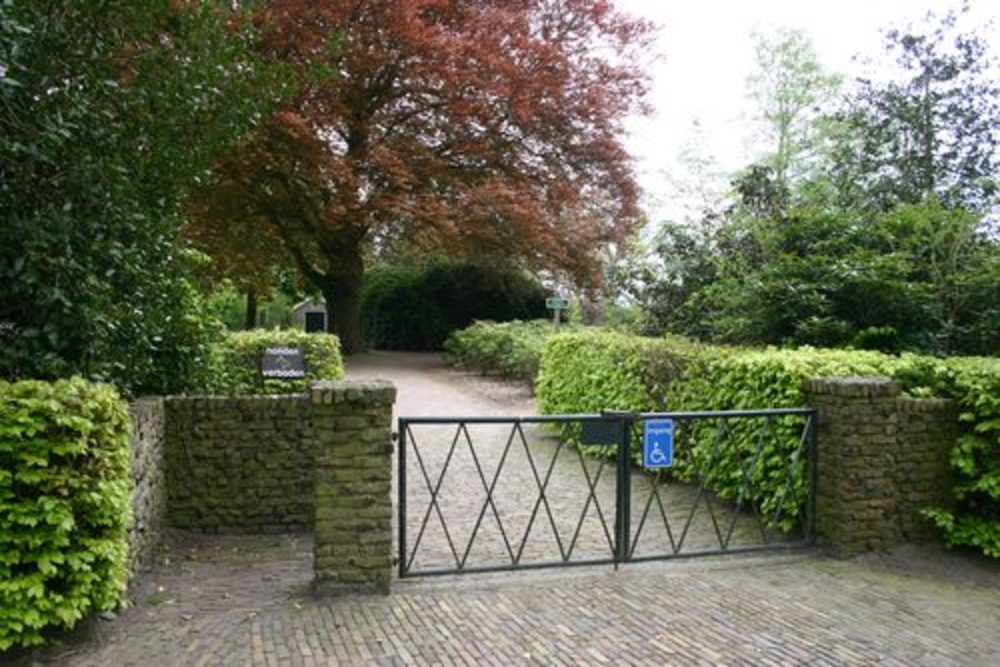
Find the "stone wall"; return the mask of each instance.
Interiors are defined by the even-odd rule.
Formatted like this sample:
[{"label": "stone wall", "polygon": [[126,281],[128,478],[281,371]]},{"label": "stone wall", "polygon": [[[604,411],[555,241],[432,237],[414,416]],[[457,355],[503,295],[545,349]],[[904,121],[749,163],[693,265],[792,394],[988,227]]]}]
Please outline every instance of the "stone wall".
[{"label": "stone wall", "polygon": [[132,436],[130,442],[133,457],[132,470],[134,485],[131,502],[133,515],[128,534],[129,550],[129,570],[132,575],[150,565],[162,536],[163,523],[166,507],[166,490],[163,460],[164,428],[164,404],[162,398],[145,398],[134,401],[129,407],[132,424]]},{"label": "stone wall", "polygon": [[167,516],[170,526],[211,532],[277,532],[306,530],[312,527],[314,514],[313,493],[313,469],[316,451],[310,400],[306,393],[275,396],[211,397],[170,397],[166,399],[166,458],[168,501]]},{"label": "stone wall", "polygon": [[817,502],[817,527],[821,540],[837,554],[847,556],[871,550],[884,549],[902,541],[929,539],[934,534],[919,513],[922,507],[947,502],[952,482],[948,467],[948,452],[953,447],[958,430],[957,414],[950,400],[900,398],[900,386],[889,378],[848,378],[815,379],[804,382],[804,389],[819,412]]},{"label": "stone wall", "polygon": [[896,512],[899,522],[899,534],[902,539],[915,542],[931,541],[939,538],[940,532],[918,514],[921,509],[930,506],[951,507],[954,501],[951,491],[957,481],[951,471],[949,463],[950,451],[960,434],[957,405],[952,401],[943,399],[898,397],[896,401],[897,443],[895,466]]},{"label": "stone wall", "polygon": [[362,591],[388,592],[391,579],[392,525],[391,485],[392,481],[391,418],[396,389],[386,381],[317,383],[312,387],[313,426],[319,447],[316,463],[316,510],[314,558],[315,584],[318,592],[328,594]]}]

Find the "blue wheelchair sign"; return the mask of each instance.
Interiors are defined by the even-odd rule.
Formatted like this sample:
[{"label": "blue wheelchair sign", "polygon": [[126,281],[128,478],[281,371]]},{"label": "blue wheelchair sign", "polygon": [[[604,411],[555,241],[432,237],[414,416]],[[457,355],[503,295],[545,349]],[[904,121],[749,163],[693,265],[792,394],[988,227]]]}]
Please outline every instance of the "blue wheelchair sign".
[{"label": "blue wheelchair sign", "polygon": [[647,469],[658,469],[667,468],[673,466],[674,440],[674,421],[670,419],[661,419],[657,420],[647,420],[644,425],[643,450],[642,466]]}]

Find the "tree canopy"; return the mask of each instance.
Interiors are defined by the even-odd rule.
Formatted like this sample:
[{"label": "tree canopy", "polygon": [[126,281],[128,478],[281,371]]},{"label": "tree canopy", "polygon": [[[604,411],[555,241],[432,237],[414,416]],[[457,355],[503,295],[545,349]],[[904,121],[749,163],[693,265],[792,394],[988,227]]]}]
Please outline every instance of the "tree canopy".
[{"label": "tree canopy", "polygon": [[200,317],[198,295],[187,278],[195,258],[177,239],[180,203],[189,188],[206,175],[216,154],[252,126],[270,93],[284,87],[257,65],[251,32],[234,29],[228,2],[173,3],[162,0],[0,2],[0,229],[0,376],[48,378],[76,374],[113,382],[128,391],[178,391],[196,381],[204,362],[209,323]]},{"label": "tree canopy", "polygon": [[265,57],[296,66],[308,82],[301,93],[221,161],[205,197],[217,203],[196,214],[195,225],[222,226],[234,221],[228,200],[238,201],[241,223],[274,235],[305,277],[322,290],[332,311],[330,321],[349,352],[361,347],[359,304],[365,258],[399,246],[511,261],[559,271],[582,283],[595,277],[594,249],[604,242],[624,238],[638,225],[637,190],[621,138],[623,117],[641,108],[647,82],[637,63],[651,30],[647,24],[625,17],[604,0],[489,2],[441,2],[425,0],[273,1],[256,18]]}]

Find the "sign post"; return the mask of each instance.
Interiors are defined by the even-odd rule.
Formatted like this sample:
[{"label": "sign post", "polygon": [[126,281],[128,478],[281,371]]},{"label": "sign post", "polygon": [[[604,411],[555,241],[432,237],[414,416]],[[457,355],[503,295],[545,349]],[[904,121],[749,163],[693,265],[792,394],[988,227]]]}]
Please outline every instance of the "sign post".
[{"label": "sign post", "polygon": [[647,420],[644,425],[643,448],[642,464],[644,468],[654,470],[668,468],[673,465],[674,449],[674,421],[670,419],[660,419],[656,420]]},{"label": "sign post", "polygon": [[546,299],[546,304],[547,308],[553,311],[553,322],[554,326],[557,330],[560,323],[560,312],[569,308],[569,300],[564,297],[550,297]]}]

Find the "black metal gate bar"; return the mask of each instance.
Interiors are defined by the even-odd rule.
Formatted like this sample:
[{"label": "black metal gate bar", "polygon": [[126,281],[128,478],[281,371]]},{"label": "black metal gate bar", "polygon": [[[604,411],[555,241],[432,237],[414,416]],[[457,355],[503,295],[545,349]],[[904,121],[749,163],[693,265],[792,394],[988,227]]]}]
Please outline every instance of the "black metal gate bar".
[{"label": "black metal gate bar", "polygon": [[[815,498],[817,450],[817,411],[811,408],[782,408],[761,410],[689,411],[645,413],[607,412],[600,414],[554,415],[523,417],[405,417],[399,419],[398,482],[398,571],[400,577],[427,576],[604,564],[613,564],[616,568],[622,563],[793,548],[812,545],[815,539]],[[667,488],[658,472],[652,475],[650,493],[634,536],[631,528],[632,496],[632,433],[647,419],[676,419],[678,437],[690,431],[695,423],[708,419],[719,422],[703,471],[694,467],[698,490],[680,536],[675,539],[660,491]],[[552,472],[562,451],[579,438],[581,431],[566,428],[557,443],[546,468],[538,468],[523,427],[529,424],[579,426],[584,432],[593,421],[614,426],[617,430],[595,432],[620,433],[615,442],[605,442],[615,459],[614,522],[612,539],[597,491],[605,465],[602,458],[592,478],[582,452],[576,447],[587,491],[583,510],[567,548],[557,527],[549,495]],[[805,422],[786,474],[785,485],[776,501],[775,513],[770,526],[766,526],[750,488],[774,417],[803,417]],[[455,546],[439,502],[441,487],[463,435],[486,498],[479,510],[467,544]],[[496,503],[497,484],[515,440],[523,447],[537,493],[520,544],[511,541]],[[711,501],[714,491],[708,487],[720,441],[735,437],[729,423],[746,419],[764,419],[764,428],[752,433],[750,446],[730,443],[750,450],[749,467],[743,455],[735,459],[741,484],[728,520],[721,525]],[[456,427],[446,459],[435,483],[431,480],[412,428],[431,425]],[[794,517],[802,539],[769,542],[766,529],[778,526],[802,456],[806,457],[807,498]],[[430,497],[416,543],[410,547],[407,532],[408,496],[407,480],[408,450],[412,447]],[[413,568],[420,542],[432,514],[436,514],[454,559],[454,567]],[[468,426],[472,425],[499,425],[512,427],[491,480],[487,477]],[[509,562],[481,564],[469,563],[470,554],[488,511],[497,522]],[[559,552],[556,560],[525,562],[521,559],[540,510],[543,506]],[[607,557],[574,557],[574,548],[592,502],[610,550]],[[670,542],[668,552],[641,555],[635,552],[655,500]],[[703,498],[719,548],[683,550],[685,538]],[[731,544],[738,519],[746,514],[745,500],[760,530],[761,544]],[[788,528],[778,527],[787,534]]]}]

